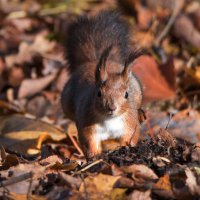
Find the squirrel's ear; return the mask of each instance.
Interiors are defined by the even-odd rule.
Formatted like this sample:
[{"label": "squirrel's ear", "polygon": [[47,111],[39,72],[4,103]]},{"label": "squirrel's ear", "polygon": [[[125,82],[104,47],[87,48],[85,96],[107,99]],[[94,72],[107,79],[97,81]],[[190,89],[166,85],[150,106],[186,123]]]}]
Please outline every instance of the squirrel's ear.
[{"label": "squirrel's ear", "polygon": [[135,50],[130,52],[127,57],[125,61],[125,67],[132,63],[134,60],[143,55],[146,54],[146,50],[142,49],[135,49]]},{"label": "squirrel's ear", "polygon": [[112,45],[110,46],[104,50],[100,58],[99,62],[97,66],[96,75],[96,81],[99,82],[103,82],[107,79],[108,75],[106,71],[106,62],[108,58],[110,52],[112,48]]},{"label": "squirrel's ear", "polygon": [[121,73],[121,75],[124,80],[124,82],[127,82],[129,78],[130,72],[131,74],[130,66],[128,65],[127,67],[126,65]]},{"label": "squirrel's ear", "polygon": [[130,53],[125,61],[125,66],[121,74],[122,74],[123,77],[125,81],[128,81],[129,76],[131,73],[131,67],[130,65],[135,59],[144,54],[144,51],[140,49],[133,51]]}]

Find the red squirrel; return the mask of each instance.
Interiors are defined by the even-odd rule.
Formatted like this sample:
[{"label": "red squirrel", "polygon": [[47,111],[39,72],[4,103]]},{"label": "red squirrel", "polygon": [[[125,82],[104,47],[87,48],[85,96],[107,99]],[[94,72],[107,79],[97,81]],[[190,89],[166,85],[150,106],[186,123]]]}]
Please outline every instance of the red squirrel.
[{"label": "red squirrel", "polygon": [[140,55],[140,51],[135,51],[130,49],[129,28],[127,23],[122,20],[119,14],[112,12],[108,12],[104,11],[96,16],[90,17],[81,17],[70,25],[68,30],[66,43],[67,53],[67,58],[71,75],[63,90],[61,97],[61,102],[65,115],[75,122],[77,126],[79,141],[85,155],[87,159],[102,153],[102,141],[110,139],[116,140],[120,146],[130,145],[135,146],[139,137],[139,131],[140,125],[138,117],[138,111],[141,107],[142,101],[142,87],[137,77],[131,71],[130,64]]}]

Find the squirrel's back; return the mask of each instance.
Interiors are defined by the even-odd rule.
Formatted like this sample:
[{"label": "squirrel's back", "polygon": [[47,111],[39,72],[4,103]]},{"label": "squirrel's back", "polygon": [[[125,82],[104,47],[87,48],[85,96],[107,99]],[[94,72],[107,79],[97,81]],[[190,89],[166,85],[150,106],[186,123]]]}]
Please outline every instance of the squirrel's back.
[{"label": "squirrel's back", "polygon": [[67,58],[69,65],[70,71],[75,71],[78,67],[90,62],[97,64],[104,50],[112,46],[112,50],[111,54],[112,60],[118,63],[124,63],[124,58],[126,58],[129,51],[128,44],[129,46],[129,30],[128,26],[120,17],[118,13],[105,11],[95,17],[81,17],[75,22],[70,25],[68,29],[67,36],[66,44],[67,52]]}]

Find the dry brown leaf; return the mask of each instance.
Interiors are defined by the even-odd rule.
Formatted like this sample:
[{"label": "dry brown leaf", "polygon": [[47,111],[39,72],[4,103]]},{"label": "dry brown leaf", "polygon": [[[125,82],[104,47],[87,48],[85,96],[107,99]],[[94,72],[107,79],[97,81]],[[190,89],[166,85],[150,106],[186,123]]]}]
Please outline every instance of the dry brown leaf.
[{"label": "dry brown leaf", "polygon": [[7,133],[13,132],[24,131],[37,131],[42,132],[55,133],[52,135],[53,139],[59,138],[62,134],[63,137],[64,133],[64,132],[52,125],[39,120],[24,116],[25,115],[15,114],[10,114],[12,115],[8,115],[0,116],[0,130],[1,136],[2,136]]},{"label": "dry brown leaf", "polygon": [[155,13],[145,7],[141,6],[137,6],[137,19],[139,28],[146,30],[150,27],[154,14]]},{"label": "dry brown leaf", "polygon": [[138,77],[141,81],[143,85],[144,89],[144,101],[146,102],[156,100],[163,100],[172,98],[175,94],[175,87],[176,89],[175,82],[175,75],[173,61],[169,60],[166,64],[159,66],[153,58],[154,57],[146,56],[142,56],[138,58],[134,64],[132,69],[133,71]]},{"label": "dry brown leaf", "polygon": [[4,60],[1,58],[0,59],[0,75],[1,77],[2,73],[5,69],[6,68]]},{"label": "dry brown leaf", "polygon": [[164,142],[166,143],[164,144],[168,147],[175,147],[177,143],[177,141],[172,135],[170,132],[162,128],[159,130],[159,134],[156,136],[159,138]]},{"label": "dry brown leaf", "polygon": [[132,179],[124,177],[122,177],[118,179],[114,185],[114,188],[133,188],[134,186],[134,181]]},{"label": "dry brown leaf", "polygon": [[19,164],[19,160],[17,156],[13,154],[8,154],[3,162],[1,167],[0,168],[1,169],[5,170],[11,168],[9,167],[15,166]]},{"label": "dry brown leaf", "polygon": [[164,157],[156,156],[157,157],[153,157],[153,159],[152,159],[154,164],[159,167],[162,167],[167,166],[165,165],[170,163],[170,159],[169,161],[168,159]]},{"label": "dry brown leaf", "polygon": [[147,32],[137,31],[138,32],[134,32],[133,42],[134,41],[135,43],[136,41],[139,46],[140,44],[140,47],[146,48],[150,48],[152,46],[155,39],[152,33],[151,32]]},{"label": "dry brown leaf", "polygon": [[7,66],[10,67],[14,66],[16,64],[20,64],[25,62],[29,62],[36,54],[43,55],[52,52],[56,45],[57,44],[53,41],[49,41],[47,38],[48,32],[40,32],[35,38],[34,42],[31,44],[25,43],[27,42],[22,42],[19,47],[19,53],[15,55],[6,56],[5,61]]},{"label": "dry brown leaf", "polygon": [[200,196],[200,187],[197,182],[197,180],[194,173],[188,168],[186,168],[185,173],[187,177],[186,181],[186,185],[187,185],[189,189],[191,194],[193,195],[197,195]]},{"label": "dry brown leaf", "polygon": [[[37,149],[37,144],[40,148],[43,141],[48,138],[56,142],[60,141],[66,138],[66,134],[53,126],[53,125],[48,124],[38,120],[31,119],[18,115],[10,115],[8,116],[4,116],[0,117],[0,129],[2,133],[0,141],[0,144],[4,146],[4,148],[8,149],[11,151],[17,152],[22,154],[33,153],[33,149]],[[41,138],[38,140],[39,136]],[[44,132],[46,132],[45,134],[44,136]]]},{"label": "dry brown leaf", "polygon": [[[5,134],[1,139],[0,142],[5,148],[10,150],[11,151],[12,151],[24,154],[29,154],[27,153],[33,154],[33,151],[30,151],[30,149],[35,149],[37,150],[38,147],[41,147],[41,145],[46,139],[50,139],[53,141],[58,141],[62,140],[66,138],[66,136],[65,134],[61,135],[58,135],[55,133],[48,132],[48,134],[46,134],[46,137],[43,137],[42,133],[44,132],[36,131],[21,131],[17,132],[13,132]],[[38,151],[36,151],[34,152],[38,153]],[[42,135],[42,137],[40,137],[41,135]],[[39,140],[37,139],[40,138]]]},{"label": "dry brown leaf", "polygon": [[192,22],[187,16],[182,14],[175,20],[174,27],[174,34],[175,34],[177,38],[181,39],[187,42],[194,47],[197,47],[195,48],[200,49],[200,32],[194,26]]},{"label": "dry brown leaf", "polygon": [[165,174],[165,175],[159,178],[158,182],[154,184],[154,189],[164,190],[171,191],[172,189],[170,180],[170,176],[167,174]]},{"label": "dry brown leaf", "polygon": [[36,148],[39,149],[41,149],[42,143],[47,140],[51,138],[49,134],[45,132],[41,133],[41,134],[38,139],[37,142]]},{"label": "dry brown leaf", "polygon": [[82,182],[80,178],[78,177],[74,177],[69,175],[62,172],[59,172],[59,177],[61,180],[62,181],[66,184],[72,188],[80,189],[79,188]]},{"label": "dry brown leaf", "polygon": [[39,160],[39,163],[44,166],[50,164],[52,165],[58,162],[58,163],[62,164],[63,162],[61,158],[60,159],[57,155],[53,155],[48,157],[44,159],[43,158],[40,162]]},{"label": "dry brown leaf", "polygon": [[[176,145],[176,140],[173,142],[172,136],[174,138],[180,138],[184,140],[188,141],[192,143],[196,143],[199,142],[198,136],[200,132],[199,130],[200,124],[200,116],[199,112],[193,109],[186,109],[176,113],[173,117],[169,122],[169,115],[165,112],[158,112],[153,111],[149,112],[150,125],[154,133],[159,132],[161,127],[164,128],[169,124],[167,129],[168,134],[172,135],[171,139],[163,132],[164,134],[160,137],[164,138],[165,134],[168,137],[164,140],[171,146],[172,144]],[[148,128],[146,124],[143,124],[142,131],[146,132],[145,131],[149,129]],[[162,130],[167,131],[163,129],[162,129]]]},{"label": "dry brown leaf", "polygon": [[4,146],[0,146],[1,156],[1,162],[4,162],[6,158],[6,153],[4,148],[2,147]]},{"label": "dry brown leaf", "polygon": [[190,66],[190,68],[186,67],[184,68],[186,73],[190,76],[196,81],[199,83],[200,83],[200,66],[196,66],[195,68],[191,68]]},{"label": "dry brown leaf", "polygon": [[[20,164],[16,166],[10,167],[9,170],[7,170],[1,171],[1,176],[7,179],[7,180],[11,179],[15,179],[15,177],[17,177],[26,174],[24,173],[28,173],[33,172],[32,183],[33,186],[39,184],[39,180],[38,178],[43,176],[45,172],[45,167],[42,166],[36,163],[29,164],[25,163],[27,164]],[[8,192],[19,194],[27,194],[27,192],[30,186],[30,179],[25,179],[19,183],[8,185],[6,188],[10,191]],[[3,188],[0,188],[0,192],[2,192]]]},{"label": "dry brown leaf", "polygon": [[121,167],[122,171],[124,171],[126,173],[132,174],[132,176],[133,180],[138,181],[154,181],[158,179],[158,177],[151,169],[144,165],[140,164],[138,165],[134,164],[130,166]]},{"label": "dry brown leaf", "polygon": [[159,178],[158,182],[153,185],[153,189],[152,189],[154,193],[161,197],[163,197],[167,199],[174,199],[174,196],[172,186],[173,182],[171,183],[169,174],[165,174],[165,175]]},{"label": "dry brown leaf", "polygon": [[196,162],[194,161],[199,162],[200,160],[200,143],[196,143],[198,144],[195,144],[193,150],[192,148],[191,157],[192,162]]},{"label": "dry brown leaf", "polygon": [[105,175],[100,173],[96,176],[93,177],[91,176],[86,177],[80,187],[80,192],[84,195],[86,199],[91,200],[101,199],[108,200],[121,200],[125,199],[125,193],[126,189],[120,189],[114,188],[113,190],[113,187],[116,182],[120,177],[119,176],[113,177],[115,176]]},{"label": "dry brown leaf", "polygon": [[40,92],[45,88],[56,78],[57,74],[55,73],[44,77],[36,79],[26,79],[22,81],[19,89],[18,96],[19,99],[30,97],[34,95],[35,95]]},{"label": "dry brown leaf", "polygon": [[48,199],[43,196],[34,195],[30,194],[31,195],[23,194],[11,193],[10,192],[8,196],[10,199],[21,200],[27,200],[29,198],[33,200],[46,200]]},{"label": "dry brown leaf", "polygon": [[55,164],[51,164],[49,167],[50,169],[55,170],[56,170],[71,171],[75,169],[78,165],[77,161],[71,161],[71,162],[66,164],[65,162],[64,164],[57,161],[56,162]]},{"label": "dry brown leaf", "polygon": [[140,200],[151,200],[151,190],[143,191],[138,190],[134,190],[128,197],[127,200],[137,200],[135,199]]}]

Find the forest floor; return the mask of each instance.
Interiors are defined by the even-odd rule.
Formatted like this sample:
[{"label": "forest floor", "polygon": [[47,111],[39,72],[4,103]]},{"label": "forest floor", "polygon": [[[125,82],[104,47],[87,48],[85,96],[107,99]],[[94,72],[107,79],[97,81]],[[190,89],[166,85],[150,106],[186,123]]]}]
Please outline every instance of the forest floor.
[{"label": "forest floor", "polygon": [[[146,199],[199,199],[200,195],[200,77],[200,2],[193,0],[158,0],[147,0],[143,1],[135,0],[117,0],[81,1],[72,0],[62,1],[14,1],[0,0],[0,199],[43,199],[58,200],[67,199],[71,200],[80,199],[116,199],[121,200]],[[134,44],[148,51],[148,55],[140,56],[133,64],[132,71],[138,76],[144,87],[144,103],[143,108],[147,117],[141,125],[141,131],[140,140],[136,147],[124,146],[114,150],[105,151],[93,161],[87,162],[78,143],[77,132],[73,122],[64,117],[60,104],[60,96],[63,86],[70,77],[67,68],[64,45],[68,25],[79,16],[84,14],[93,15],[106,9],[113,10],[119,9],[131,28],[131,38]]]}]

